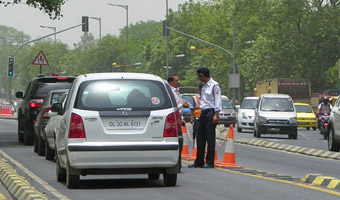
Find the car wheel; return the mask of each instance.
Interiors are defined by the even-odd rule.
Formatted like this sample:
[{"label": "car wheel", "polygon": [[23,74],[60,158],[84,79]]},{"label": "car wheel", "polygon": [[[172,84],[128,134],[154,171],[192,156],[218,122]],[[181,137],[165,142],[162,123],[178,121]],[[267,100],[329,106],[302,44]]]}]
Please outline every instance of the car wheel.
[{"label": "car wheel", "polygon": [[340,144],[335,141],[334,140],[334,131],[332,127],[330,127],[328,137],[328,150],[331,151],[339,152],[340,146]]},{"label": "car wheel", "polygon": [[310,130],[310,127],[307,127],[306,130]]},{"label": "car wheel", "polygon": [[298,136],[297,131],[296,133],[292,135],[292,139],[296,140],[297,138],[297,134]]},{"label": "car wheel", "polygon": [[328,139],[328,132],[325,132],[323,136],[323,137],[325,140]]},{"label": "car wheel", "polygon": [[176,172],[175,174],[169,174],[165,172],[163,175],[164,185],[167,186],[175,186],[177,181],[177,176]]},{"label": "car wheel", "polygon": [[54,158],[54,152],[49,146],[47,141],[45,144],[45,159],[48,160],[53,160]]},{"label": "car wheel", "polygon": [[70,172],[71,168],[68,163],[67,165],[66,174],[66,184],[67,188],[71,189],[78,188],[80,181],[80,175],[74,175],[70,174]]},{"label": "car wheel", "polygon": [[37,138],[38,137],[34,135],[34,152],[37,153],[38,153],[38,143],[39,143]]},{"label": "car wheel", "polygon": [[56,162],[56,173],[57,181],[60,182],[65,182],[66,180],[66,170],[60,166],[60,163],[56,152],[55,150]]},{"label": "car wheel", "polygon": [[160,176],[160,174],[148,174],[149,181],[150,180],[159,180]]},{"label": "car wheel", "polygon": [[38,138],[38,155],[41,156],[45,156],[45,141],[41,138],[39,137],[41,136],[37,136]]},{"label": "car wheel", "polygon": [[255,138],[256,136],[256,130],[254,128],[253,134]]},{"label": "car wheel", "polygon": [[19,120],[18,121],[18,142],[20,143],[24,143],[24,137],[23,136],[21,124]]},{"label": "car wheel", "polygon": [[237,130],[240,134],[242,131],[242,129],[241,128],[237,128]]},{"label": "car wheel", "polygon": [[316,130],[318,128],[314,127],[313,126],[313,130]]},{"label": "car wheel", "polygon": [[256,132],[256,137],[259,138],[261,137],[261,134],[259,130],[257,131]]},{"label": "car wheel", "polygon": [[30,130],[29,132],[27,128],[24,124],[24,144],[27,145],[31,145],[29,146],[33,145],[34,141],[33,135],[32,137],[31,135],[33,134],[30,134]]}]

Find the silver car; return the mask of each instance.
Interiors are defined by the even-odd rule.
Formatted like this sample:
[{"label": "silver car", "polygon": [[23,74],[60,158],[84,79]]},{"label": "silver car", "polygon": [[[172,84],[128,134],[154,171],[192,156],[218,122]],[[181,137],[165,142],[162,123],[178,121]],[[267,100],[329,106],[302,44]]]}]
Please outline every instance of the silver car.
[{"label": "silver car", "polygon": [[340,97],[335,103],[330,115],[330,119],[328,129],[328,150],[331,151],[339,152],[340,148]]},{"label": "silver car", "polygon": [[180,157],[178,136],[181,130],[179,112],[170,86],[158,76],[148,74],[128,73],[99,73],[78,76],[71,86],[65,105],[55,103],[51,110],[62,114],[62,118],[56,129],[56,168],[58,181],[66,181],[67,188],[77,188],[80,182],[80,175],[97,174],[148,174],[149,180],[158,180],[162,173],[165,186],[176,186]]},{"label": "silver car", "polygon": [[242,129],[248,129],[253,130],[254,128],[254,123],[255,109],[259,98],[257,97],[245,97],[243,101],[241,106],[238,110],[237,125],[237,130],[238,132],[242,132]]},{"label": "silver car", "polygon": [[[49,111],[48,114],[50,117],[50,118],[45,128],[46,137],[45,156],[46,160],[53,160],[55,155],[55,136],[56,128],[62,118],[62,115],[57,115],[59,114],[51,111]],[[62,94],[58,103],[62,103],[64,106],[68,92]]]}]

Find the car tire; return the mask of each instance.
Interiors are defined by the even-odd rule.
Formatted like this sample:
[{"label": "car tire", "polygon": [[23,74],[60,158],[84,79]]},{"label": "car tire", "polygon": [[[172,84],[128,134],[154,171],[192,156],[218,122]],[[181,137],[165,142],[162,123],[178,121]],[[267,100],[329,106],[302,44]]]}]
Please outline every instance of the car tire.
[{"label": "car tire", "polygon": [[160,176],[160,174],[148,174],[149,181],[150,180],[154,180],[152,181],[156,180],[159,180]]},{"label": "car tire", "polygon": [[339,152],[340,148],[340,144],[335,141],[334,140],[334,129],[331,127],[330,126],[328,137],[328,150],[330,151]]},{"label": "car tire", "polygon": [[[60,166],[60,163],[55,149],[56,165],[56,177],[58,182],[65,182],[66,180],[66,170]],[[56,150],[56,147],[55,148]]]},{"label": "car tire", "polygon": [[45,159],[48,160],[54,160],[54,152],[49,146],[47,141],[45,144]]},{"label": "car tire", "polygon": [[24,143],[24,139],[22,131],[22,127],[19,119],[18,122],[18,142],[20,143]]},{"label": "car tire", "polygon": [[256,130],[254,128],[253,135],[255,138],[256,136]]},{"label": "car tire", "polygon": [[66,185],[68,189],[73,189],[78,188],[80,181],[80,176],[79,174],[77,175],[70,174],[70,168],[71,168],[68,163],[67,165],[66,174]]},{"label": "car tire", "polygon": [[34,152],[37,153],[38,153],[38,142],[39,144],[37,137],[38,136],[34,136]]},{"label": "car tire", "polygon": [[306,130],[310,130],[310,127],[307,127]]},{"label": "car tire", "polygon": [[240,134],[242,131],[242,129],[241,128],[237,128],[237,130]]},{"label": "car tire", "polygon": [[298,135],[297,137],[298,134],[296,133],[292,135],[292,139],[297,140]]},{"label": "car tire", "polygon": [[256,136],[257,138],[261,138],[261,134],[259,130],[257,131],[256,132]]},{"label": "car tire", "polygon": [[313,127],[314,132],[317,128],[315,127]]},{"label": "car tire", "polygon": [[328,139],[328,132],[324,133],[323,137],[325,140]]},{"label": "car tire", "polygon": [[24,127],[24,135],[23,133],[24,143],[26,145],[31,145],[29,146],[33,145],[34,141],[34,139],[31,133],[26,126],[25,124]]},{"label": "car tire", "polygon": [[163,177],[164,185],[168,187],[172,187],[176,185],[177,181],[177,173],[173,174],[169,174],[165,172],[163,175]]},{"label": "car tire", "polygon": [[36,136],[38,137],[38,155],[41,156],[45,156],[45,141],[40,138],[40,136]]}]

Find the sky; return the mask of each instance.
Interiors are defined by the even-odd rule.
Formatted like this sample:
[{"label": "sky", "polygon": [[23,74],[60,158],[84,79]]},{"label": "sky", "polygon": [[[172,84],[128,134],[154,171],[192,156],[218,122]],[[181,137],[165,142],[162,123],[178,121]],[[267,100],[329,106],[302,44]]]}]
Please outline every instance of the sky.
[{"label": "sky", "polygon": [[[129,24],[138,22],[151,20],[160,21],[165,19],[166,11],[166,0],[66,0],[66,2],[62,7],[61,11],[63,16],[60,20],[51,20],[48,15],[36,8],[32,8],[25,4],[10,5],[6,7],[0,4],[0,25],[12,27],[29,35],[34,39],[55,32],[51,29],[45,28],[41,28],[40,25],[47,26],[56,27],[57,31],[71,27],[81,23],[81,16],[101,17],[102,23],[102,36],[109,34],[118,35],[120,29],[124,28],[126,24],[126,11],[124,8],[113,6],[109,6],[108,3],[126,5],[129,7]],[[73,48],[73,44],[79,42],[82,34],[81,27],[79,27],[74,29],[57,35],[57,40],[68,44],[70,48]],[[93,34],[95,38],[99,38],[99,22],[93,19],[89,19],[89,32]],[[186,0],[168,0],[169,8],[174,10],[178,10],[178,5],[188,1]],[[54,35],[50,38],[54,39]]]}]

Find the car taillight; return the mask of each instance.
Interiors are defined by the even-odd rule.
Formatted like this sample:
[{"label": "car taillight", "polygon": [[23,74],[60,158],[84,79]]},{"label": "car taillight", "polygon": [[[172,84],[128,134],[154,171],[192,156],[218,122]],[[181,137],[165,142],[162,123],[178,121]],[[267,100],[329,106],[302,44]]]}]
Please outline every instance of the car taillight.
[{"label": "car taillight", "polygon": [[328,126],[328,123],[324,123],[324,126]]},{"label": "car taillight", "polygon": [[68,138],[86,138],[84,124],[82,119],[81,116],[78,115],[74,113],[71,114],[70,126]]},{"label": "car taillight", "polygon": [[41,99],[32,99],[29,104],[30,106],[30,108],[41,108],[43,104],[43,101],[45,100]]},{"label": "car taillight", "polygon": [[48,107],[44,109],[42,118],[45,120],[49,120],[50,119],[50,115],[48,113],[51,109],[51,107]]},{"label": "car taillight", "polygon": [[67,80],[67,77],[57,77],[57,80]]},{"label": "car taillight", "polygon": [[179,118],[179,111],[172,113],[167,116],[165,121],[165,125],[163,135],[163,137],[178,137],[178,131],[182,129],[181,128]]}]

